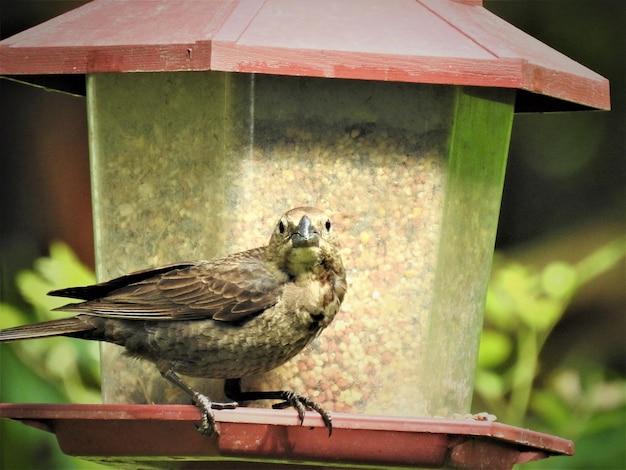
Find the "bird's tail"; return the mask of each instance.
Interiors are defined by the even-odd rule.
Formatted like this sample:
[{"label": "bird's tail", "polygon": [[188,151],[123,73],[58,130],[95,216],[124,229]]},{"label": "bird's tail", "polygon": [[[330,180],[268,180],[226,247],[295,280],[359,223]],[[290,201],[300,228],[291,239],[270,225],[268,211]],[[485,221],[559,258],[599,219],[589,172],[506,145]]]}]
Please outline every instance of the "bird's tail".
[{"label": "bird's tail", "polygon": [[28,339],[57,336],[81,336],[76,334],[94,329],[95,328],[79,316],[61,319],[8,328],[0,331],[0,342],[4,342]]}]

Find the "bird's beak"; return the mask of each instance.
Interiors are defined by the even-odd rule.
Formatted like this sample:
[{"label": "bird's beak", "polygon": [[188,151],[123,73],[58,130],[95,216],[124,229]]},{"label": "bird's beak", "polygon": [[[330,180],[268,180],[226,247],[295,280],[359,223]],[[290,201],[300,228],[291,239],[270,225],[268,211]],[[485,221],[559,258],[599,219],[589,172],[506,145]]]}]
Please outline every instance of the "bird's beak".
[{"label": "bird's beak", "polygon": [[311,221],[308,216],[304,215],[301,219],[296,230],[291,237],[293,247],[296,248],[319,246],[319,233]]}]

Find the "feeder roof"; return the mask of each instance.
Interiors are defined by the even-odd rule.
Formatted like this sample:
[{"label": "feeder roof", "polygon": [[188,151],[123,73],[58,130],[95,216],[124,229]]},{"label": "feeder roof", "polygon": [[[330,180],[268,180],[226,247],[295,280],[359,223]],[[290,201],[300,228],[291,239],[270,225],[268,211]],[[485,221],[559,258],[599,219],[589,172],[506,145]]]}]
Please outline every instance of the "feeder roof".
[{"label": "feeder roof", "polygon": [[78,74],[108,72],[199,71],[206,70],[475,86],[516,88],[523,91],[517,102],[537,102],[540,110],[588,108],[610,109],[609,81],[488,12],[479,0],[210,0],[203,1],[165,0],[95,0],[90,3],[0,42],[0,75]]}]

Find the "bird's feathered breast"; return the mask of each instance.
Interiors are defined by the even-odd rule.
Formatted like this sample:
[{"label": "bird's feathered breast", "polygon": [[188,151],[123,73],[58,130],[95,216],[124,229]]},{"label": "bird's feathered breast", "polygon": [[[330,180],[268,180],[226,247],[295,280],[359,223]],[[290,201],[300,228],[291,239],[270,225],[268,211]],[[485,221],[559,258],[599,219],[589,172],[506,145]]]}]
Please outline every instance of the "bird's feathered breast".
[{"label": "bird's feathered breast", "polygon": [[[257,248],[228,256],[218,260],[181,263],[153,270],[145,270],[93,286],[71,290],[54,291],[51,295],[92,299],[81,303],[67,305],[56,309],[105,317],[133,320],[184,320],[209,319],[230,322],[238,322],[262,312],[276,303],[282,292],[284,283],[288,281],[288,276],[270,268],[264,257],[265,248]],[[91,296],[106,293],[98,298]],[[93,289],[94,293],[90,294],[88,289]]]}]

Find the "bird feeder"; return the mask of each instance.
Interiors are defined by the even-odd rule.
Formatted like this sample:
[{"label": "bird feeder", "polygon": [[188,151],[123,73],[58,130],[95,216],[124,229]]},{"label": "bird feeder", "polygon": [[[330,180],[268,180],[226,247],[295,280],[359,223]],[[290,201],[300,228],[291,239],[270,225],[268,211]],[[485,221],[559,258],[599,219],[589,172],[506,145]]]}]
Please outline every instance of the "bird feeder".
[{"label": "bird feeder", "polygon": [[[468,413],[487,285],[492,257],[514,112],[609,108],[608,81],[487,12],[479,0],[375,0],[125,1],[96,0],[73,11],[0,42],[0,74],[28,82],[28,75],[85,74],[98,279],[106,280],[131,271],[183,260],[206,259],[266,244],[278,214],[293,206],[320,206],[332,211],[348,273],[349,291],[335,322],[298,357],[264,376],[244,379],[244,388],[296,389],[337,414],[348,413],[358,424],[360,417],[387,416],[395,426],[410,419]],[[121,356],[118,346],[103,346],[103,398],[105,403],[176,403],[183,399],[150,366]],[[193,385],[220,400],[221,383],[202,381]],[[218,417],[239,416],[240,409],[220,412]],[[569,453],[561,447],[536,454]],[[361,463],[382,462],[362,455]]]}]

